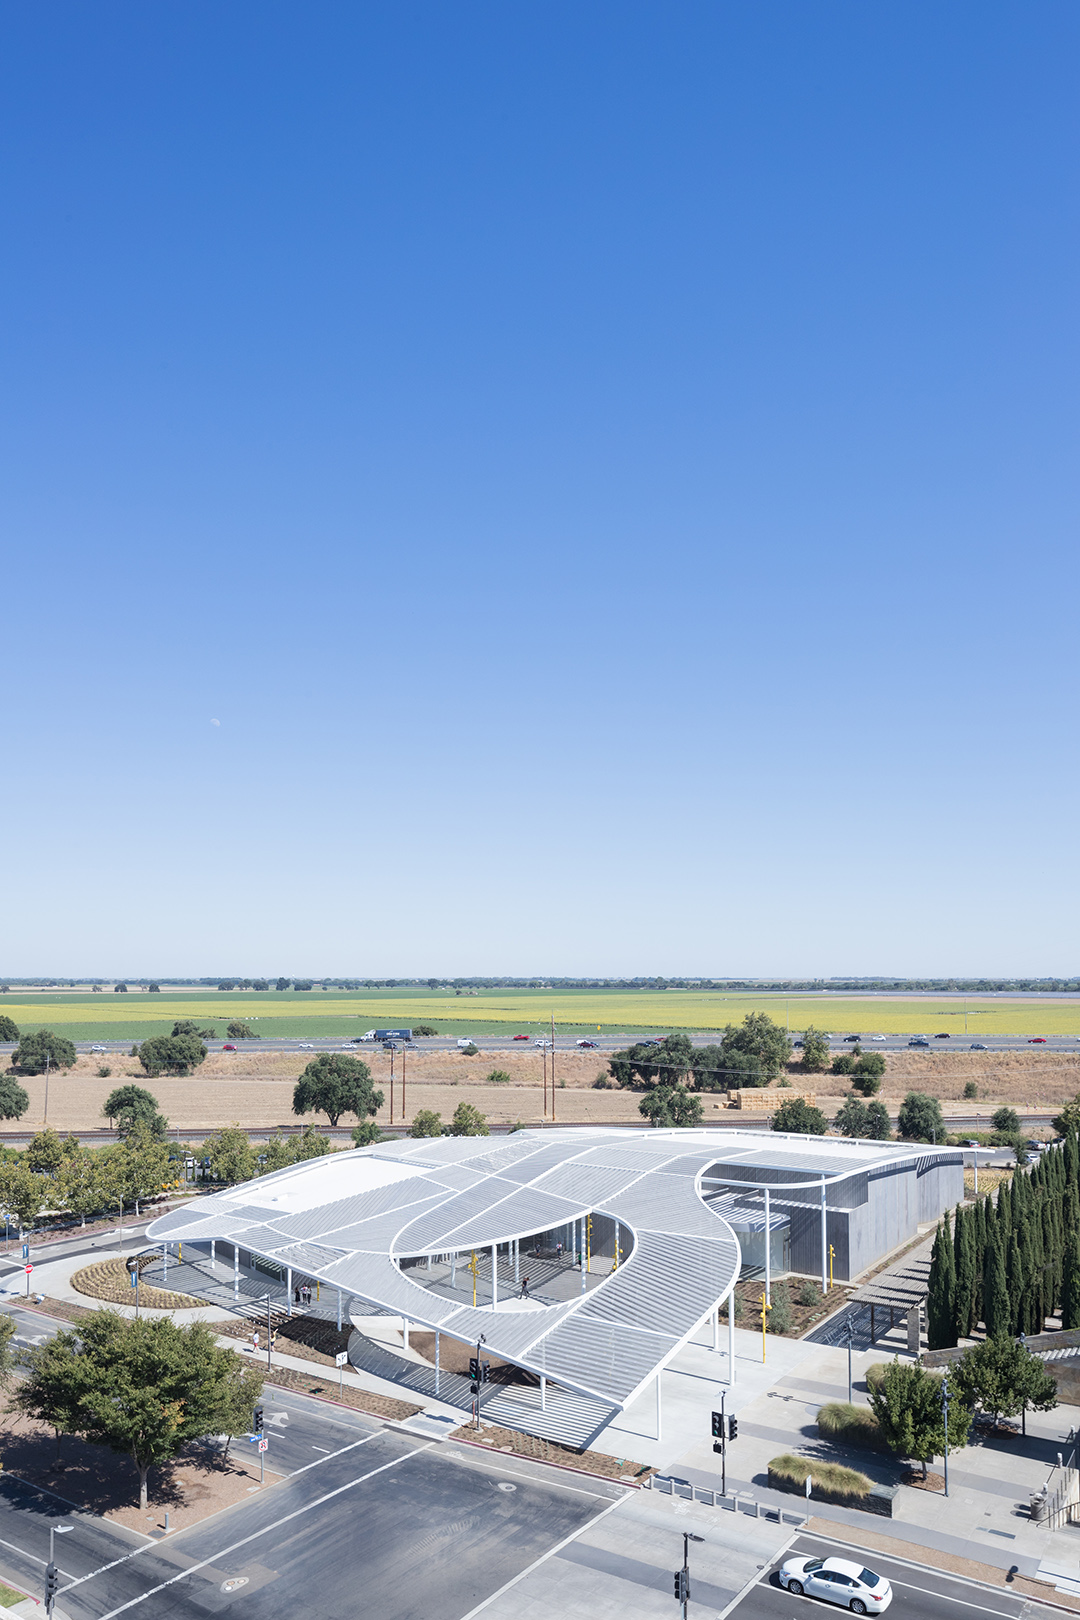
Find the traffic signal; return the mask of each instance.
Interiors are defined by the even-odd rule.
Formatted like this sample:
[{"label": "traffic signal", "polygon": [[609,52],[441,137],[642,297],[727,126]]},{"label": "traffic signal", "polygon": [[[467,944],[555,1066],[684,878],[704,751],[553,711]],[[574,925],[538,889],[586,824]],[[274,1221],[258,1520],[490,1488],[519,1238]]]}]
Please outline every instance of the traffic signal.
[{"label": "traffic signal", "polygon": [[469,1377],[474,1383],[478,1383],[481,1378],[481,1363],[478,1357],[474,1356],[469,1359]]},{"label": "traffic signal", "polygon": [[689,1576],[686,1570],[681,1569],[673,1573],[674,1596],[681,1601],[689,1600]]},{"label": "traffic signal", "polygon": [[724,1421],[723,1414],[713,1411],[711,1415],[711,1433],[714,1438],[722,1438],[724,1434]]},{"label": "traffic signal", "polygon": [[254,1408],[253,1419],[253,1430],[255,1433],[262,1434],[264,1426],[264,1409],[261,1405]]},{"label": "traffic signal", "polygon": [[738,1432],[738,1421],[736,1415],[728,1415],[728,1432],[727,1436],[728,1440],[733,1441],[737,1438]]},{"label": "traffic signal", "polygon": [[51,1562],[46,1566],[45,1577],[45,1600],[47,1612],[51,1615],[54,1602],[59,1589],[60,1573],[57,1565]]},{"label": "traffic signal", "polygon": [[481,1383],[488,1383],[490,1375],[490,1362],[486,1360],[481,1362],[481,1368],[480,1379]]}]

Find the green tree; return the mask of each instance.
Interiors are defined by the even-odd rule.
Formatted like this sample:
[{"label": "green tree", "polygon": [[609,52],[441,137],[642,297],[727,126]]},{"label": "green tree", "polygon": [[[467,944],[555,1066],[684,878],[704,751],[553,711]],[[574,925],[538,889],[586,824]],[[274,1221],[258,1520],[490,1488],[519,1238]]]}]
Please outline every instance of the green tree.
[{"label": "green tree", "polygon": [[802,1068],[808,1072],[824,1072],[828,1066],[830,1053],[828,1036],[811,1025],[803,1033]]},{"label": "green tree", "polygon": [[723,1047],[726,1057],[738,1053],[758,1058],[766,1080],[774,1080],[791,1057],[792,1049],[789,1037],[766,1013],[752,1012],[746,1016],[741,1026],[727,1025],[723,1033]]},{"label": "green tree", "polygon": [[955,1319],[955,1298],[956,1280],[954,1250],[947,1214],[944,1223],[939,1222],[932,1251],[928,1285],[927,1314],[927,1331],[928,1347],[932,1350],[950,1347],[956,1344]]},{"label": "green tree", "polygon": [[352,1113],[361,1121],[365,1116],[375,1116],[384,1101],[383,1093],[373,1090],[371,1072],[366,1064],[348,1054],[323,1053],[307,1065],[296,1084],[293,1096],[293,1112],[299,1116],[314,1111],[326,1113],[331,1126],[335,1128],[342,1114]]},{"label": "green tree", "polygon": [[508,1072],[500,1069],[494,1069],[486,1076],[486,1083],[493,1084],[510,1084],[512,1077]]},{"label": "green tree", "polygon": [[1080,1326],[1080,1231],[1074,1222],[1069,1229],[1065,1250],[1061,1289],[1061,1324],[1063,1329],[1074,1329]]},{"label": "green tree", "polygon": [[419,1110],[415,1116],[409,1131],[409,1136],[416,1139],[438,1137],[442,1135],[443,1128],[440,1114],[431,1110]]},{"label": "green tree", "polygon": [[135,1085],[124,1085],[113,1090],[102,1105],[102,1116],[109,1119],[111,1125],[115,1123],[120,1134],[125,1135],[141,1127],[149,1129],[156,1134],[161,1134],[156,1122],[161,1121],[156,1098],[146,1090]]},{"label": "green tree", "polygon": [[148,993],[160,993],[160,984],[152,981],[148,986]]},{"label": "green tree", "polygon": [[419,1024],[412,1027],[412,1034],[414,1038],[436,1036],[439,1032],[435,1026],[428,1024]]},{"label": "green tree", "polygon": [[866,1137],[875,1140],[890,1140],[892,1133],[892,1124],[886,1105],[876,1100],[870,1102],[867,1106],[867,1124]]},{"label": "green tree", "polygon": [[944,1143],[946,1134],[940,1104],[936,1098],[923,1093],[911,1091],[906,1096],[900,1108],[898,1118],[898,1134],[902,1140]]},{"label": "green tree", "polygon": [[771,1128],[776,1131],[798,1134],[824,1135],[828,1127],[827,1118],[821,1110],[809,1104],[803,1098],[793,1097],[784,1100],[774,1112],[771,1122]]},{"label": "green tree", "polygon": [[76,1061],[75,1045],[69,1040],[45,1028],[32,1033],[24,1034],[12,1058],[12,1066],[17,1072],[32,1075],[43,1073],[48,1068],[70,1068]]},{"label": "green tree", "polygon": [[5,1015],[0,1015],[0,1042],[18,1042],[20,1037],[18,1028],[14,1021]]},{"label": "green tree", "polygon": [[386,1139],[383,1132],[373,1119],[367,1119],[359,1122],[350,1133],[353,1144],[358,1147],[369,1146]]},{"label": "green tree", "polygon": [[290,987],[290,980],[284,977],[280,977],[276,980],[275,987],[276,991],[280,993],[288,991]]},{"label": "green tree", "polygon": [[982,1294],[983,1306],[983,1320],[988,1337],[1011,1332],[1012,1313],[1006,1268],[1001,1236],[996,1229],[996,1222],[995,1228],[988,1236],[985,1252]]},{"label": "green tree", "polygon": [[0,1119],[18,1119],[24,1114],[29,1106],[29,1095],[14,1078],[4,1074],[0,1079]]},{"label": "green tree", "polygon": [[259,1038],[257,1032],[253,1031],[248,1023],[241,1020],[232,1020],[227,1027],[227,1036],[231,1041],[240,1039],[251,1040]]},{"label": "green tree", "polygon": [[203,1156],[210,1159],[211,1174],[216,1181],[232,1184],[253,1179],[257,1170],[257,1160],[247,1136],[237,1125],[220,1129],[211,1134],[203,1144]]},{"label": "green tree", "polygon": [[[869,1402],[886,1444],[896,1455],[921,1462],[924,1480],[929,1459],[943,1454],[945,1438],[941,1380],[912,1364],[901,1364],[895,1358],[877,1385],[870,1390]],[[948,1438],[950,1449],[959,1449],[965,1445],[970,1430],[971,1414],[960,1398],[950,1400]]]},{"label": "green tree", "polygon": [[973,1210],[966,1211],[958,1204],[956,1212],[954,1231],[954,1251],[956,1280],[955,1293],[954,1345],[959,1337],[970,1337],[974,1330],[978,1274],[978,1261],[975,1228],[975,1215]]},{"label": "green tree", "polygon": [[102,1180],[110,1205],[134,1206],[137,1213],[140,1202],[154,1198],[160,1193],[169,1177],[169,1149],[148,1124],[135,1125],[116,1146],[103,1150],[102,1159]]},{"label": "green tree", "polygon": [[[33,1135],[27,1146],[25,1156],[28,1167],[33,1171],[49,1174],[53,1174],[60,1168],[65,1156],[65,1142],[52,1127],[47,1127]],[[71,1138],[74,1143],[78,1146],[77,1139]]]},{"label": "green tree", "polygon": [[126,983],[121,982],[114,985],[114,993],[128,993],[128,987]]},{"label": "green tree", "polygon": [[1024,1345],[1004,1334],[995,1334],[965,1352],[955,1365],[956,1384],[963,1400],[971,1407],[980,1409],[993,1418],[996,1427],[1002,1417],[1009,1417],[1030,1409],[1044,1411],[1057,1406],[1056,1383],[1042,1361]]},{"label": "green tree", "polygon": [[336,1150],[330,1138],[311,1125],[306,1125],[298,1136],[280,1136],[270,1138],[261,1151],[256,1154],[257,1164],[256,1174],[265,1174],[288,1167],[294,1164],[329,1155]]},{"label": "green tree", "polygon": [[657,1086],[639,1101],[639,1111],[655,1127],[671,1128],[696,1126],[701,1123],[701,1104],[699,1099],[683,1085]]},{"label": "green tree", "polygon": [[855,1057],[849,1052],[843,1052],[836,1055],[832,1060],[830,1073],[839,1076],[849,1076],[854,1072],[856,1061]]},{"label": "green tree", "polygon": [[190,1440],[236,1428],[237,1414],[243,1409],[249,1425],[263,1383],[256,1368],[244,1365],[232,1351],[217,1348],[212,1331],[201,1322],[182,1328],[163,1316],[130,1320],[109,1309],[90,1313],[75,1330],[60,1330],[52,1340],[31,1350],[26,1359],[27,1375],[16,1394],[17,1407],[27,1416],[78,1433],[88,1440],[130,1457],[138,1473],[140,1508],[147,1507],[147,1477],[150,1467],[172,1460]]},{"label": "green tree", "polygon": [[1066,1104],[1061,1113],[1052,1120],[1052,1125],[1055,1132],[1066,1139],[1071,1135],[1076,1136],[1080,1131],[1080,1093],[1078,1093],[1071,1103]]},{"label": "green tree", "polygon": [[868,1108],[854,1095],[848,1095],[834,1119],[834,1128],[846,1137],[859,1138],[866,1138],[868,1134]]},{"label": "green tree", "polygon": [[48,1204],[53,1191],[48,1177],[32,1172],[22,1160],[0,1163],[0,1203],[16,1220],[21,1233],[32,1228],[41,1212]]},{"label": "green tree", "polygon": [[489,1136],[489,1132],[485,1116],[474,1107],[466,1102],[460,1102],[446,1131],[450,1136]]},{"label": "green tree", "polygon": [[1015,1110],[1008,1106],[1004,1106],[997,1109],[990,1118],[994,1131],[1010,1135],[1015,1135],[1019,1133],[1020,1125],[1018,1116]]},{"label": "green tree", "polygon": [[65,1156],[59,1168],[58,1177],[57,1197],[63,1208],[80,1217],[81,1223],[85,1227],[87,1217],[107,1207],[109,1200],[109,1189],[104,1164],[100,1155],[80,1147],[80,1151]]},{"label": "green tree", "polygon": [[874,1096],[880,1089],[885,1071],[885,1057],[879,1053],[869,1053],[861,1056],[856,1061],[852,1071],[852,1083],[854,1088],[866,1096]]},{"label": "green tree", "polygon": [[146,1074],[154,1078],[164,1072],[179,1075],[186,1075],[203,1063],[207,1055],[207,1049],[196,1035],[186,1033],[179,1035],[153,1037],[143,1042],[138,1051],[139,1060]]}]

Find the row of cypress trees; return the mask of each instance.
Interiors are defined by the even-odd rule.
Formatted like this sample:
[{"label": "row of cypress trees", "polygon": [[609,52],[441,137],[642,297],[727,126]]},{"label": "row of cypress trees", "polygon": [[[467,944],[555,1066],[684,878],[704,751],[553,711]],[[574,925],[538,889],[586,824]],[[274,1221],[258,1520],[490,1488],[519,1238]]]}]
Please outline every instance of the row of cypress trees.
[{"label": "row of cypress trees", "polygon": [[987,1193],[968,1208],[958,1204],[952,1224],[947,1213],[939,1226],[932,1254],[927,1307],[928,1344],[931,1349],[955,1346],[960,1338],[970,1338],[981,1321],[988,1336],[1042,1333],[1047,1316],[1059,1316],[1063,1328],[1080,1327],[1080,1149],[1075,1131],[1063,1143],[1048,1150],[1030,1171],[1017,1170],[1010,1183],[1002,1180],[995,1197]]}]

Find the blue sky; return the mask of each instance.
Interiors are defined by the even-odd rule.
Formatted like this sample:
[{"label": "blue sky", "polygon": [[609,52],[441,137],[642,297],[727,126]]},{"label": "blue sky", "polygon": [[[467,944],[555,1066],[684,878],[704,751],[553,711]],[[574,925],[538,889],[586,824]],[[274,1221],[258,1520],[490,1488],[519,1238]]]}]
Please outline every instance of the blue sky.
[{"label": "blue sky", "polygon": [[9,8],[0,22],[1,525],[4,537],[5,973],[1075,973],[1076,828],[1077,10],[1069,4],[319,4],[100,3]]}]

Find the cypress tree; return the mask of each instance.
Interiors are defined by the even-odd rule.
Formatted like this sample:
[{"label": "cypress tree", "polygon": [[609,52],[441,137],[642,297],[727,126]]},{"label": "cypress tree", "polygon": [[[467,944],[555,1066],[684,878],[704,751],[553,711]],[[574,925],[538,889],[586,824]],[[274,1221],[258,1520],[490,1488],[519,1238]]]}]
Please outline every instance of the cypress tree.
[{"label": "cypress tree", "polygon": [[1080,1148],[1075,1130],[1070,1130],[1067,1136],[1064,1153],[1064,1173],[1066,1188],[1071,1187],[1076,1188],[1080,1187]]},{"label": "cypress tree", "polygon": [[999,1184],[996,1211],[996,1221],[998,1236],[1002,1244],[1003,1250],[1007,1250],[1012,1228],[1012,1198],[1008,1181],[1003,1181]]},{"label": "cypress tree", "polygon": [[1063,1329],[1072,1329],[1080,1327],[1080,1231],[1075,1224],[1070,1228],[1066,1242],[1061,1295],[1061,1324]]},{"label": "cypress tree", "polygon": [[1043,1323],[1042,1310],[1042,1292],[1043,1272],[1041,1258],[1041,1235],[1036,1212],[1031,1212],[1023,1222],[1018,1240],[1023,1280],[1017,1330],[1028,1334],[1041,1332]]},{"label": "cypress tree", "polygon": [[1056,1218],[1056,1201],[1048,1197],[1043,1202],[1041,1216],[1044,1263],[1043,1312],[1044,1316],[1054,1315],[1060,1287],[1061,1256]]},{"label": "cypress tree", "polygon": [[928,1347],[933,1350],[956,1345],[955,1317],[955,1286],[956,1278],[953,1247],[947,1214],[943,1223],[939,1223],[932,1252],[928,1283],[927,1324]]},{"label": "cypress tree", "polygon": [[996,1234],[992,1234],[986,1249],[983,1288],[983,1320],[987,1337],[1010,1333],[1011,1329],[1011,1309],[1005,1264],[1001,1246]]},{"label": "cypress tree", "polygon": [[956,1214],[954,1245],[956,1278],[955,1299],[955,1326],[957,1337],[969,1337],[973,1331],[977,1272],[977,1263],[974,1228],[974,1211],[964,1211],[959,1205]]},{"label": "cypress tree", "polygon": [[1015,1337],[1023,1329],[1022,1314],[1024,1299],[1025,1278],[1022,1253],[1018,1234],[1014,1231],[1010,1239],[1006,1265],[1009,1305],[1008,1326],[1007,1331]]}]

